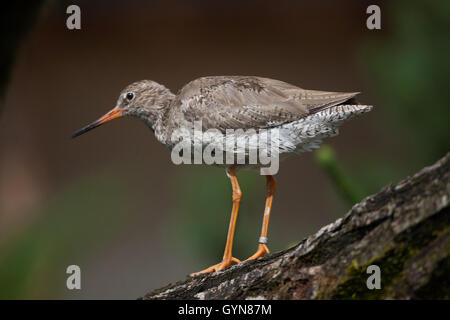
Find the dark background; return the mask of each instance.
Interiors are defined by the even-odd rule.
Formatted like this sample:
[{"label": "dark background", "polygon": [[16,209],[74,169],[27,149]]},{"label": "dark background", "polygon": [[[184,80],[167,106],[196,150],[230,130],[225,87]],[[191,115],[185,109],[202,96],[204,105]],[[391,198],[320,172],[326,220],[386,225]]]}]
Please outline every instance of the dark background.
[{"label": "dark background", "polygon": [[[231,188],[224,171],[216,167],[174,166],[166,148],[158,143],[149,129],[138,120],[120,119],[75,140],[69,139],[72,132],[113,108],[120,90],[132,82],[148,78],[161,83],[176,92],[190,80],[207,75],[256,75],[278,79],[309,89],[336,91],[361,91],[360,102],[376,106],[372,112],[346,124],[338,137],[325,140],[333,149],[343,173],[364,196],[435,161],[449,149],[449,92],[448,81],[450,51],[448,41],[450,6],[446,1],[187,1],[48,1],[44,3],[32,28],[22,40],[16,53],[0,116],[0,298],[133,298],[218,262],[222,257],[231,206]],[[285,249],[343,215],[351,207],[317,162],[315,153],[305,153],[282,162],[269,233],[271,252]],[[244,260],[256,250],[264,205],[265,181],[257,172],[243,172],[239,174],[243,195],[233,255]],[[80,265],[82,273],[82,290],[67,291],[65,269],[72,264]],[[382,30],[368,30],[366,9],[371,3],[381,6]],[[81,30],[68,30],[66,9],[71,3],[81,6]]]}]

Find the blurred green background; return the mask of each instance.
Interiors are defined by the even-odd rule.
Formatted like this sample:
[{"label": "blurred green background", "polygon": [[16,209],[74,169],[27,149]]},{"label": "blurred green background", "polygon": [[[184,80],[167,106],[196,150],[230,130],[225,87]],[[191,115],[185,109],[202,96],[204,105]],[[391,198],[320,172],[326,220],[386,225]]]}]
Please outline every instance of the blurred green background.
[{"label": "blurred green background", "polygon": [[[447,77],[450,72],[450,3],[445,1],[282,1],[262,3],[258,1],[75,1],[82,9],[82,30],[70,31],[65,27],[67,1],[44,1],[34,16],[34,7],[17,17],[11,14],[3,26],[3,54],[2,79],[8,79],[0,115],[0,299],[21,299],[134,298],[217,262],[222,258],[231,207],[231,187],[224,171],[214,167],[172,165],[169,153],[143,124],[134,120],[118,120],[76,140],[68,139],[73,131],[101,115],[115,104],[119,91],[129,83],[142,79],[153,79],[176,91],[189,81],[200,76],[233,74],[256,75],[279,79],[305,88],[335,91],[362,91],[359,101],[376,106],[372,112],[346,124],[338,137],[326,140],[326,145],[317,152],[289,158],[281,165],[269,232],[269,248],[274,252],[288,248],[344,214],[355,202],[435,161],[449,150],[450,135],[448,129],[450,92]],[[244,260],[256,250],[264,206],[265,180],[257,172],[243,171],[238,174],[243,194],[233,255]],[[82,290],[66,289],[66,267],[72,264],[80,265],[82,273]],[[366,24],[368,4],[379,4],[382,16],[382,30],[367,30]],[[4,43],[17,38],[17,51]],[[9,78],[5,78],[6,62],[12,62]],[[21,19],[26,19],[28,32],[20,29]]]}]

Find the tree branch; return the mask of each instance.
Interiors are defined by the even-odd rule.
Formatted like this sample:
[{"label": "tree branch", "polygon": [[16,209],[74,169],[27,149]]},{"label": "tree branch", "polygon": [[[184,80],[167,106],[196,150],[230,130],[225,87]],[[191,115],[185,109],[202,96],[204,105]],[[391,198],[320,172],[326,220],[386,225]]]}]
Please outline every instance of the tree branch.
[{"label": "tree branch", "polygon": [[[322,228],[315,234],[301,241],[297,246],[255,261],[246,262],[232,267],[224,271],[178,282],[147,294],[142,299],[409,299],[450,298],[450,210],[449,206],[450,190],[450,152],[446,156],[433,165],[425,168],[413,176],[405,179],[396,185],[389,185],[376,194],[368,197],[356,205],[342,218]],[[371,265],[378,265],[381,271],[381,289],[369,290],[366,284],[368,277],[367,267]]]}]

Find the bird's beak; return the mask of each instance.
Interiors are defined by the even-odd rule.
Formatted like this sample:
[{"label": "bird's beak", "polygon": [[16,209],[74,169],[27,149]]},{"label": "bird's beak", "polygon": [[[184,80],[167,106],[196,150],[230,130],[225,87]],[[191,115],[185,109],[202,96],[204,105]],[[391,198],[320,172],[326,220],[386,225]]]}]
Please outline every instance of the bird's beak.
[{"label": "bird's beak", "polygon": [[72,139],[83,134],[105,123],[117,118],[121,117],[123,112],[123,109],[114,108],[97,120],[84,127],[77,131],[72,135]]}]

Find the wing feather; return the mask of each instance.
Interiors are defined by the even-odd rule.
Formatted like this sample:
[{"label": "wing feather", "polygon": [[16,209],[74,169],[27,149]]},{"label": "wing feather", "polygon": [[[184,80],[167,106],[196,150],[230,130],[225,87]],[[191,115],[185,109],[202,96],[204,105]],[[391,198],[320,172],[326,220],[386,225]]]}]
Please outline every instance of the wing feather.
[{"label": "wing feather", "polygon": [[222,76],[220,77],[206,77],[197,79],[189,83],[181,89],[172,107],[183,114],[184,120],[192,122],[202,120],[204,130],[215,128],[223,132],[227,129],[259,129],[277,126],[301,118],[329,107],[343,103],[359,93],[344,93],[306,90],[281,81],[258,77],[230,76]]}]

